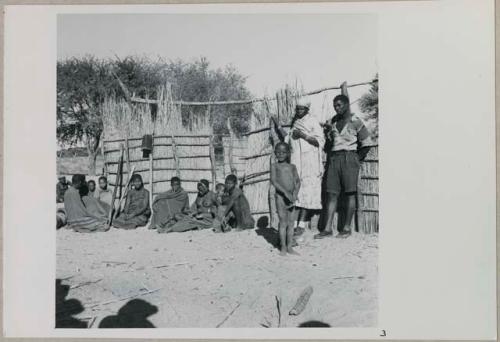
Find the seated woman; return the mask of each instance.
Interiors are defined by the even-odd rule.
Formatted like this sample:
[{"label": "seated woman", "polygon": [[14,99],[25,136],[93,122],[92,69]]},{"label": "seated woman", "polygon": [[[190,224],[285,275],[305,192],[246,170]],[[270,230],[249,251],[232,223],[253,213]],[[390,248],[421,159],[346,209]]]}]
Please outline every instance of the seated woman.
[{"label": "seated woman", "polygon": [[181,186],[181,180],[177,177],[171,177],[171,189],[165,192],[158,194],[155,198],[152,205],[153,211],[152,220],[150,226],[151,229],[157,229],[160,234],[163,230],[167,229],[176,222],[176,214],[178,219],[180,215],[189,213],[189,199],[188,194]]},{"label": "seated woman", "polygon": [[149,191],[144,188],[142,178],[139,174],[133,174],[131,180],[132,187],[128,192],[126,198],[124,209],[117,218],[113,220],[113,226],[122,229],[134,229],[138,227],[146,225],[151,214],[149,203]]},{"label": "seated woman", "polygon": [[81,187],[80,192],[81,198],[84,204],[84,205],[91,214],[97,217],[107,218],[111,207],[107,204],[101,201],[92,194],[88,185],[91,182],[89,181],[86,186],[85,184]]},{"label": "seated woman", "polygon": [[251,215],[248,201],[242,191],[237,185],[237,177],[234,175],[227,175],[225,182],[225,191],[226,195],[223,199],[223,203],[225,207],[220,219],[221,219],[223,225],[227,222],[230,226],[239,230],[250,229],[254,228],[255,221]]},{"label": "seated woman", "polygon": [[199,193],[188,214],[180,214],[176,215],[174,224],[167,228],[161,231],[157,231],[160,233],[181,232],[196,229],[206,229],[214,227],[214,225],[221,225],[216,221],[218,202],[215,193],[209,190],[209,183],[207,179],[203,179],[198,182],[197,188]]},{"label": "seated woman", "polygon": [[109,229],[107,222],[107,217],[93,213],[86,208],[80,194],[80,191],[86,184],[84,175],[78,174],[72,177],[72,186],[64,193],[64,205],[68,227],[78,232],[92,232],[105,231]]}]

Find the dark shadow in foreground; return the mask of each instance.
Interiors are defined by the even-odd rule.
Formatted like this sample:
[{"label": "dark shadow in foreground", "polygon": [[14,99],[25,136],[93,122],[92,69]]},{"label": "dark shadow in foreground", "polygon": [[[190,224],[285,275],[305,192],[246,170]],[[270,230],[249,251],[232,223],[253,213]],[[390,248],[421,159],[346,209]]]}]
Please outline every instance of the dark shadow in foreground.
[{"label": "dark shadow in foreground", "polygon": [[332,327],[328,324],[320,321],[310,320],[312,321],[307,321],[300,324],[298,327],[305,328],[323,328]]},{"label": "dark shadow in foreground", "polygon": [[147,320],[148,317],[158,312],[157,306],[151,304],[141,299],[133,299],[128,302],[119,310],[117,315],[106,316],[99,324],[99,328],[156,328],[151,322]]},{"label": "dark shadow in foreground", "polygon": [[56,279],[56,328],[87,328],[87,322],[78,319],[71,316],[84,312],[84,308],[80,301],[73,299],[65,300],[69,292],[70,286],[61,284],[61,279]]},{"label": "dark shadow in foreground", "polygon": [[261,236],[269,243],[274,247],[279,249],[279,234],[277,230],[271,227],[267,227],[269,226],[269,220],[268,216],[261,216],[257,221],[257,229],[254,231],[258,234],[257,235]]}]

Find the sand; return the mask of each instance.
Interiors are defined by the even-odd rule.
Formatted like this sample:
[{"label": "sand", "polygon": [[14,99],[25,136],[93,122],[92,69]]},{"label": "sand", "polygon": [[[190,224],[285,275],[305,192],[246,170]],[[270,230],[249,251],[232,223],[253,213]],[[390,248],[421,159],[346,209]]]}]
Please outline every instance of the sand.
[{"label": "sand", "polygon": [[[317,321],[332,327],[372,327],[377,325],[378,302],[377,279],[378,236],[355,233],[347,239],[328,238],[321,240],[312,239],[313,231],[307,231],[297,251],[301,255],[282,257],[272,244],[276,239],[276,231],[269,228],[216,234],[209,230],[167,234],[159,234],[145,228],[129,231],[113,229],[105,233],[83,234],[64,229],[57,230],[57,276],[69,290],[66,300],[74,303],[78,301],[84,306],[79,310],[69,310],[58,314],[82,320],[95,329],[106,316],[115,315],[126,303],[135,298],[141,299],[155,307],[152,315],[150,306],[143,318],[156,327],[296,327],[306,322]],[[313,286],[313,293],[303,312],[297,316],[288,315],[300,293],[308,286]],[[280,301],[281,319],[277,307],[277,297]],[[59,305],[57,311],[65,311],[64,306]]]}]

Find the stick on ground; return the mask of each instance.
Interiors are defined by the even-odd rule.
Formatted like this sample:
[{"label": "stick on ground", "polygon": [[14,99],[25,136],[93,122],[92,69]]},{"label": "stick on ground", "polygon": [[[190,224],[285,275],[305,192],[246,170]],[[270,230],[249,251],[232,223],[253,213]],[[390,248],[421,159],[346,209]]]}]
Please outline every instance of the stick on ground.
[{"label": "stick on ground", "polygon": [[312,286],[307,286],[302,292],[296,302],[296,303],[292,309],[290,310],[289,315],[298,315],[303,311],[309,300],[313,292],[313,290]]},{"label": "stick on ground", "polygon": [[224,324],[233,314],[236,310],[241,304],[240,301],[233,310],[225,317],[223,321],[222,321],[218,324],[217,324],[216,328],[218,328]]}]

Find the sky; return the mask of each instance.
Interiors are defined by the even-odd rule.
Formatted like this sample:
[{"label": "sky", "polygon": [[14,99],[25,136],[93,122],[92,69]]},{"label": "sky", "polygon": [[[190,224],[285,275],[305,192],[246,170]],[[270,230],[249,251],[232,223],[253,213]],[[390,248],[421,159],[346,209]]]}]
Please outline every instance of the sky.
[{"label": "sky", "polygon": [[[247,87],[256,98],[273,93],[288,83],[298,82],[307,91],[329,86],[337,86],[343,82],[354,83],[372,80],[377,72],[377,16],[368,14],[341,15],[337,14],[64,14],[58,16],[58,60],[88,54],[104,58],[124,57],[129,55],[148,56],[154,58],[160,56],[166,60],[179,58],[188,61],[204,56],[216,68],[231,64],[247,77]],[[324,106],[324,102],[330,102],[332,94],[323,94],[316,99],[316,106]],[[351,99],[355,99],[366,91],[367,87],[352,88]]]}]

